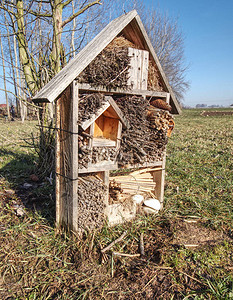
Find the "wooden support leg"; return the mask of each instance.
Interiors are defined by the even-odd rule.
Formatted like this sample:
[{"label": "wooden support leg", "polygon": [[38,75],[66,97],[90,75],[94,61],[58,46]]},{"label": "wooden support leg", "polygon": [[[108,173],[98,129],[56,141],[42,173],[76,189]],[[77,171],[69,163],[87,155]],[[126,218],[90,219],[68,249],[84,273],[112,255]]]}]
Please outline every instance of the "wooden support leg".
[{"label": "wooden support leg", "polygon": [[165,153],[164,158],[162,164],[162,168],[158,170],[151,172],[153,175],[153,179],[155,183],[156,181],[155,193],[155,197],[160,201],[161,207],[162,208],[163,208],[164,196],[165,177],[165,167],[166,159],[166,155]]},{"label": "wooden support leg", "polygon": [[103,182],[107,187],[107,189],[104,201],[105,207],[105,215],[107,215],[109,203],[109,171],[102,171],[104,172],[99,172],[98,175],[103,181]]}]

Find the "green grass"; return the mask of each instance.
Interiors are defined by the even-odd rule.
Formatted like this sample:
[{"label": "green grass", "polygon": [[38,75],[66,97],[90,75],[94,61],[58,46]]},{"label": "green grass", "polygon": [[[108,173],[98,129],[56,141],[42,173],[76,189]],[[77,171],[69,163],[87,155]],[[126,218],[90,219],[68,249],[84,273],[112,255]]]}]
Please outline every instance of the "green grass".
[{"label": "green grass", "polygon": [[[37,135],[36,123],[0,122],[1,133],[0,138],[0,179],[1,183],[0,192],[0,299],[150,299],[233,299],[233,196],[232,192],[233,188],[233,120],[233,116],[201,117],[201,110],[187,110],[175,119],[176,127],[168,145],[166,171],[165,206],[163,212],[155,216],[139,216],[134,222],[109,228],[105,225],[101,232],[86,233],[82,239],[70,234],[57,232],[54,223],[54,202],[51,189],[46,180],[34,186],[33,191],[27,192],[27,200],[33,201],[33,205],[28,207],[24,216],[17,216],[14,205],[22,203],[22,195],[18,191],[18,186],[29,180],[29,175],[36,172],[37,155],[32,149],[27,147],[22,138],[29,138],[31,130]],[[218,236],[220,240],[201,244],[195,248],[187,248],[176,240],[186,223],[184,219],[193,219],[197,220],[198,235],[205,231]],[[103,260],[100,250],[121,235],[126,230],[128,235],[111,250],[119,252],[134,254],[138,253],[140,234],[144,233],[145,258],[125,258],[112,255],[111,251],[107,252],[106,260]]]}]

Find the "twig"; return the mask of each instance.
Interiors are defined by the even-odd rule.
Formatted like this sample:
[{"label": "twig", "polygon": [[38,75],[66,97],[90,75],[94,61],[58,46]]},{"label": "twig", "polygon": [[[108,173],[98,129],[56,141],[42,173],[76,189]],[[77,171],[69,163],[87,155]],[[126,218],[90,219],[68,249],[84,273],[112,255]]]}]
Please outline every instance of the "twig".
[{"label": "twig", "polygon": [[107,251],[112,248],[115,244],[119,242],[123,239],[124,239],[125,235],[126,237],[127,231],[125,231],[121,236],[111,243],[106,247],[100,251],[102,252],[100,253],[103,253]]},{"label": "twig", "polygon": [[145,254],[144,246],[143,233],[141,233],[140,238],[140,255],[142,256],[146,255]]},{"label": "twig", "polygon": [[178,270],[179,273],[181,273],[186,276],[190,278],[191,279],[192,279],[197,282],[203,285],[206,285],[204,283],[194,277],[191,276],[182,271]]},{"label": "twig", "polygon": [[141,254],[129,254],[117,252],[114,252],[111,254],[115,255],[127,257],[140,257]]},{"label": "twig", "polygon": [[128,66],[120,72],[115,78],[105,85],[107,86],[113,82],[123,73],[130,67]]}]

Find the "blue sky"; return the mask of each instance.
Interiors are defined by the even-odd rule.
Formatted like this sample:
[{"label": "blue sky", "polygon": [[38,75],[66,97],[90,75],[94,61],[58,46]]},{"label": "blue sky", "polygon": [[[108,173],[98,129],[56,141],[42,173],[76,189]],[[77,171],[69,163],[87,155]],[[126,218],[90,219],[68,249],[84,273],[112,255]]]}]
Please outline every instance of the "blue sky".
[{"label": "blue sky", "polygon": [[[144,0],[144,4],[150,8],[151,6],[158,7],[163,12],[174,18],[178,18],[178,23],[185,37],[185,53],[187,62],[190,66],[187,77],[191,84],[190,89],[186,94],[183,103],[189,106],[194,106],[201,103],[209,105],[216,104],[225,106],[233,104],[233,0]],[[0,91],[0,103],[4,102],[4,93]],[[3,89],[2,81],[0,79],[0,85]]]},{"label": "blue sky", "polygon": [[191,84],[190,89],[185,96],[184,105],[194,106],[199,103],[203,103],[208,105],[217,104],[225,106],[233,104],[233,0],[163,0],[157,1],[149,0],[145,0],[144,4],[149,7],[154,6],[159,6],[161,11],[166,13],[170,16],[178,19],[178,23],[185,37],[185,53],[187,62],[190,66],[187,77]]}]

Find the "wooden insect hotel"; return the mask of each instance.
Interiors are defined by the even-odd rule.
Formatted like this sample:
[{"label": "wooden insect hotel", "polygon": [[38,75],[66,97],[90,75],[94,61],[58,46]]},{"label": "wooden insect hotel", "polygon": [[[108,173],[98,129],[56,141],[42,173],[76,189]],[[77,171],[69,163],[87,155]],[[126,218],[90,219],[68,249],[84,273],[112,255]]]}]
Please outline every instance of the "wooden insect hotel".
[{"label": "wooden insect hotel", "polygon": [[180,107],[163,71],[138,14],[134,10],[111,22],[87,45],[48,83],[41,90],[33,99],[34,102],[40,102],[55,103],[56,129],[56,220],[58,226],[65,226],[77,232],[99,228],[106,219],[112,225],[134,218],[137,213],[143,211],[143,206],[153,210],[153,206],[145,205],[150,197],[163,205],[166,152],[166,144],[174,126],[173,115],[181,112]]}]

